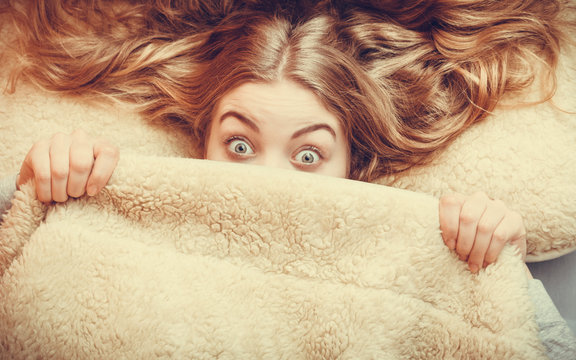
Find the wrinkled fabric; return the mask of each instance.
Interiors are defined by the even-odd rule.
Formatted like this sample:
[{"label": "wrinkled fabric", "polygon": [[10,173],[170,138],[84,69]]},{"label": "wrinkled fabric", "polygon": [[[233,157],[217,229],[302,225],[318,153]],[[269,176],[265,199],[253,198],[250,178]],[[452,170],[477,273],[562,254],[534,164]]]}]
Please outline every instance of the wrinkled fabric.
[{"label": "wrinkled fabric", "polygon": [[377,185],[277,169],[199,160],[124,156],[107,187],[99,195],[47,206],[38,202],[30,185],[18,193],[0,231],[0,304],[0,347],[11,358],[227,358],[359,358],[426,359],[471,358],[541,359],[546,357],[539,339],[522,260],[512,247],[506,247],[499,260],[476,276],[443,244],[438,227],[438,200],[429,196]]}]

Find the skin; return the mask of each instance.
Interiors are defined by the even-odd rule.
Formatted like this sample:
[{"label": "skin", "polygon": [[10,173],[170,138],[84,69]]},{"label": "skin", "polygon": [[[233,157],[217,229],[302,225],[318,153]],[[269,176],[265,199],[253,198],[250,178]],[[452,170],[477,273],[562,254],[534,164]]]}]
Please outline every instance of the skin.
[{"label": "skin", "polygon": [[470,271],[476,273],[482,268],[496,261],[501,251],[507,243],[516,245],[524,261],[526,257],[526,232],[522,217],[517,213],[508,209],[501,200],[492,200],[484,193],[478,192],[469,197],[459,194],[444,195],[440,198],[439,207],[440,226],[444,242],[448,247],[456,252],[462,261],[467,261]]},{"label": "skin", "polygon": [[117,147],[102,139],[92,140],[83,130],[77,130],[70,134],[57,133],[50,138],[35,143],[27,154],[22,164],[17,181],[17,188],[29,181],[34,180],[38,199],[43,202],[64,202],[70,197],[79,197],[85,195],[94,196],[107,184],[119,160],[119,151]]},{"label": "skin", "polygon": [[[350,162],[349,145],[339,121],[322,105],[312,92],[290,81],[283,80],[271,83],[250,83],[239,86],[226,94],[217,106],[210,127],[204,156],[211,160],[247,163],[308,172],[344,178],[348,176]],[[45,202],[65,202],[69,197],[94,196],[106,185],[119,160],[118,148],[102,139],[93,140],[81,130],[68,135],[60,133],[34,144],[24,160],[17,182],[18,187],[29,181],[35,182],[39,200]],[[507,208],[502,201],[490,199],[485,193],[477,193],[470,196],[456,194],[441,196],[439,203],[440,227],[445,244],[457,254],[461,260],[468,262],[469,269],[474,273],[494,262],[506,244],[510,243],[517,246],[524,259],[526,254],[526,233],[521,216]]]},{"label": "skin", "polygon": [[338,119],[323,106],[312,92],[290,81],[278,81],[269,84],[259,83],[246,83],[234,89],[224,96],[218,105],[212,120],[206,145],[205,158],[210,160],[240,162],[279,168],[297,170],[338,177],[347,177],[350,160],[348,142]]}]

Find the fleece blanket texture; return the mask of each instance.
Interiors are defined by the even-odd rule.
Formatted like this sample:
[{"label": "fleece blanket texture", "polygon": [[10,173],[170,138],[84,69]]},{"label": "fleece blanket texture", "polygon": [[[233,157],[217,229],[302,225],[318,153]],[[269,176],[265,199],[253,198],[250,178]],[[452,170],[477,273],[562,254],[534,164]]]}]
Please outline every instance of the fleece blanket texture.
[{"label": "fleece blanket texture", "polygon": [[126,156],[108,186],[101,194],[47,207],[37,201],[31,185],[19,192],[0,232],[0,349],[5,359],[46,358],[196,358],[247,359],[262,358],[357,359],[364,358],[399,359],[543,359],[521,259],[508,247],[497,263],[475,276],[443,244],[438,229],[437,200],[426,195],[381,186],[282,170],[189,159]]}]

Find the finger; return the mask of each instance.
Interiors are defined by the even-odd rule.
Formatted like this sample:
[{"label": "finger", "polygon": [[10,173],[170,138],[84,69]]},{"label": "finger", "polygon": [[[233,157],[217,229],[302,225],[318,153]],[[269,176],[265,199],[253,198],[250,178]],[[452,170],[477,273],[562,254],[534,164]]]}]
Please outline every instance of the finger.
[{"label": "finger", "polygon": [[90,176],[87,183],[87,194],[90,196],[94,196],[107,184],[115,169],[119,160],[119,152],[118,148],[104,141],[100,141],[95,144],[94,149],[95,162]]},{"label": "finger", "polygon": [[70,140],[68,136],[60,133],[52,137],[50,148],[50,157],[51,187],[52,199],[57,202],[65,202],[68,198],[67,187],[69,172],[69,162]]},{"label": "finger", "polygon": [[494,232],[492,238],[489,248],[486,253],[484,261],[484,265],[487,266],[495,262],[502,251],[507,241],[508,236],[506,224],[505,218]]},{"label": "finger", "polygon": [[75,197],[80,197],[85,193],[87,181],[92,170],[94,159],[94,155],[93,144],[83,132],[76,131],[72,136],[72,139],[69,156],[70,168],[67,191],[70,196]]},{"label": "finger", "polygon": [[527,248],[527,244],[526,231],[523,219],[521,215],[515,212],[511,212],[513,213],[509,214],[512,219],[511,221],[515,224],[513,228],[517,231],[514,231],[512,236],[509,240],[510,243],[518,248],[524,262],[526,261]]},{"label": "finger", "polygon": [[38,199],[42,202],[48,202],[52,201],[51,187],[50,162],[50,158],[49,154],[50,148],[50,143],[47,141],[41,141],[33,145],[23,164],[22,169],[26,177],[31,176],[34,180]]},{"label": "finger", "polygon": [[495,262],[502,251],[505,245],[509,242],[514,245],[518,246],[519,250],[524,258],[526,249],[526,234],[522,219],[520,215],[509,210],[502,221],[495,230],[493,234],[491,244],[486,254],[485,259],[486,266],[487,265]]},{"label": "finger", "polygon": [[451,249],[455,249],[459,226],[459,218],[462,205],[465,201],[465,197],[460,194],[452,194],[452,195],[441,196],[439,203],[439,213],[440,227],[443,239],[447,247]]},{"label": "finger", "polygon": [[477,231],[477,224],[487,207],[488,199],[486,195],[482,193],[476,193],[466,200],[466,201],[462,206],[459,218],[459,229],[456,246],[456,251],[461,260],[467,260],[470,253],[473,247]]},{"label": "finger", "polygon": [[[34,172],[32,164],[32,159],[34,148],[40,146],[36,143],[27,154],[21,166],[20,171],[17,178],[17,187],[19,190],[21,186],[29,181],[34,179]],[[48,147],[49,149],[49,144]]]},{"label": "finger", "polygon": [[484,266],[485,256],[491,244],[493,233],[504,218],[507,212],[507,208],[502,201],[496,200],[498,201],[489,201],[486,209],[478,223],[476,236],[475,238],[473,247],[468,258],[468,262],[470,270],[475,273]]}]

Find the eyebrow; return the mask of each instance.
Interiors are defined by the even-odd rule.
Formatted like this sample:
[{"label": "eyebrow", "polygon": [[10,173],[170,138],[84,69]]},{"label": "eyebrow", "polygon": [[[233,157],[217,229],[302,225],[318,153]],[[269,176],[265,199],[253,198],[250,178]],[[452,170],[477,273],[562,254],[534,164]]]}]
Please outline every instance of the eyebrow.
[{"label": "eyebrow", "polygon": [[291,139],[294,139],[308,133],[320,130],[325,130],[329,132],[335,140],[336,138],[336,134],[333,128],[327,124],[323,123],[317,123],[319,124],[314,124],[301,129],[296,132],[292,135]]},{"label": "eyebrow", "polygon": [[229,111],[225,113],[220,117],[220,122],[222,122],[226,119],[230,117],[233,117],[245,124],[253,130],[259,134],[260,130],[256,123],[247,117],[235,111]]},{"label": "eyebrow", "polygon": [[[320,123],[314,124],[303,128],[297,131],[293,134],[291,138],[292,140],[309,133],[320,130],[326,130],[331,134],[334,139],[336,139],[336,134],[333,128],[329,125],[325,123]],[[255,122],[249,118],[241,114],[236,111],[228,111],[220,117],[220,121],[222,122],[229,117],[233,117],[245,124],[253,130],[258,133],[261,131]]]}]

